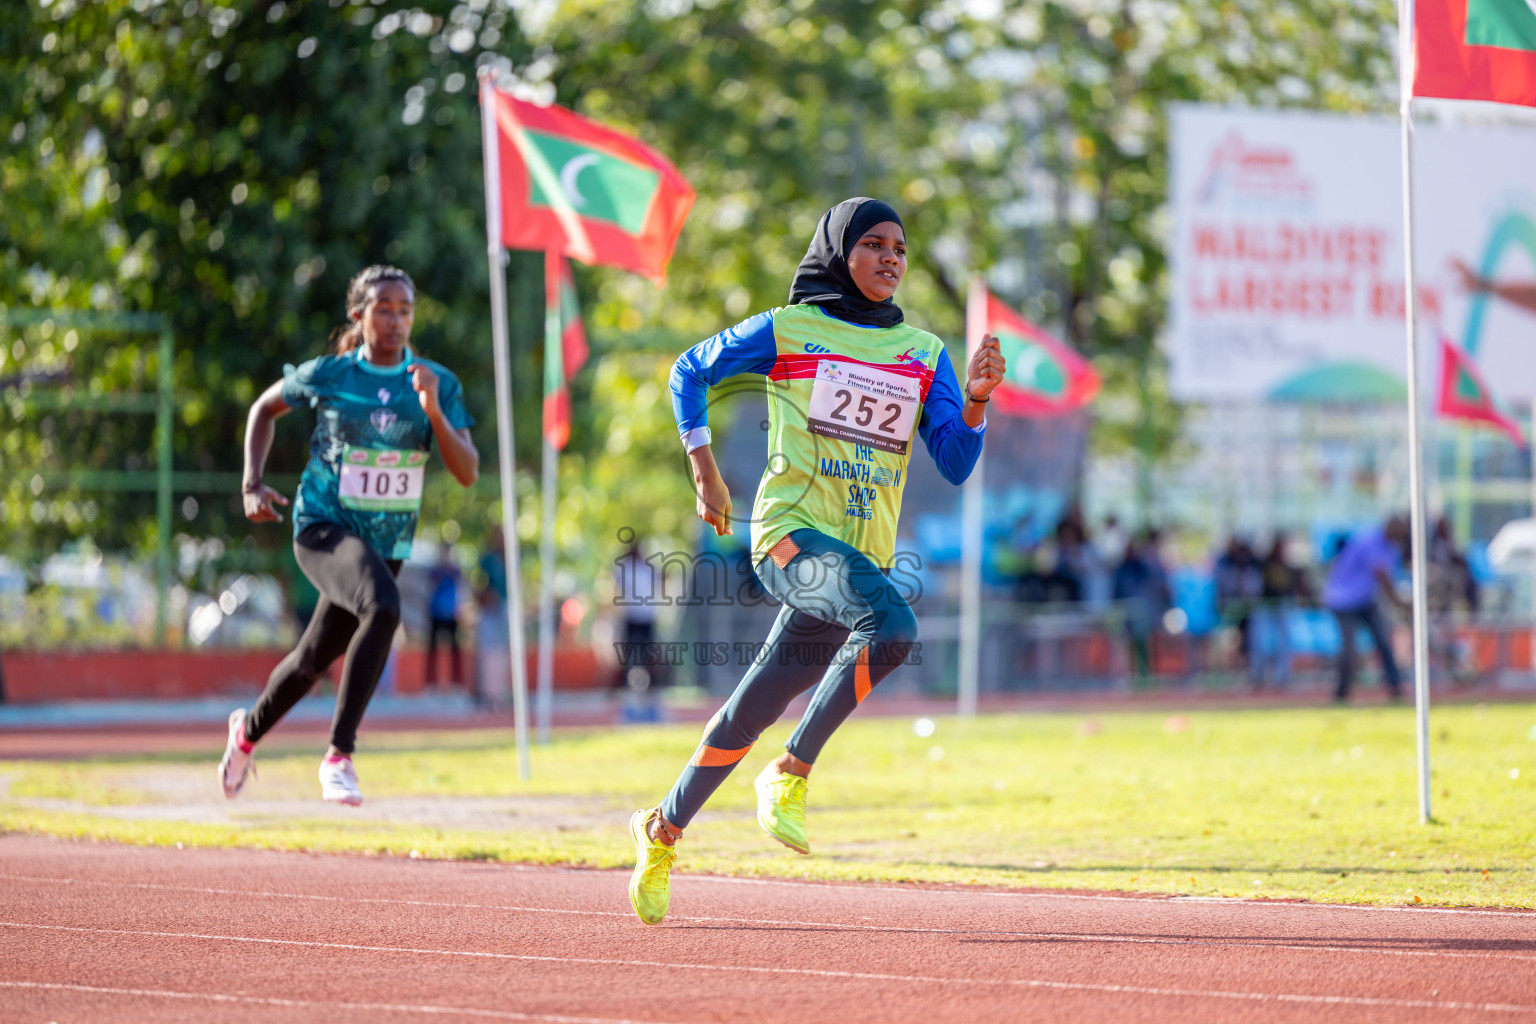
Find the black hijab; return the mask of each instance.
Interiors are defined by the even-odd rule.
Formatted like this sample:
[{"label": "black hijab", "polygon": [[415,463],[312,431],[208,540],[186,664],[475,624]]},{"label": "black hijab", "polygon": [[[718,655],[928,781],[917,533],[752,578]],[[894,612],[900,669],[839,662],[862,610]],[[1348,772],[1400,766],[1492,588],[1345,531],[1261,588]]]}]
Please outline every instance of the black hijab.
[{"label": "black hijab", "polygon": [[861,197],[846,200],[830,209],[818,222],[813,238],[794,276],[789,297],[789,304],[809,303],[818,305],[839,319],[869,327],[893,327],[903,322],[903,312],[890,298],[877,302],[866,297],[850,276],[847,264],[848,249],[872,226],[887,221],[901,225],[901,219],[893,208],[878,200]]}]

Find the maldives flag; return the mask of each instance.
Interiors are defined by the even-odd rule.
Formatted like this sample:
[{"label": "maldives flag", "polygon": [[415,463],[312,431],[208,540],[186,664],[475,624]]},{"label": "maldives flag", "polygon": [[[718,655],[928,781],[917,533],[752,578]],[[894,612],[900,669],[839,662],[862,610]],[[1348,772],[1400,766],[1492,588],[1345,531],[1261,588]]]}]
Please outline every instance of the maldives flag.
[{"label": "maldives flag", "polygon": [[1025,416],[1049,416],[1069,412],[1089,403],[1100,389],[1101,379],[1090,363],[1074,350],[1055,339],[1001,302],[978,280],[972,282],[967,301],[967,322],[968,348],[972,350],[986,332],[998,338],[1007,366],[1004,381],[991,392],[991,407],[1003,414]]},{"label": "maldives flag", "polygon": [[584,263],[614,265],[663,280],[674,245],[696,196],[694,190],[670,162],[639,140],[596,124],[558,106],[541,107],[504,94],[485,81],[480,99],[495,115],[501,210],[491,211],[493,223],[500,223],[501,242],[506,248],[544,250],[552,247]]},{"label": "maldives flag", "polygon": [[546,250],[545,267],[546,297],[546,315],[543,416],[543,436],[555,449],[562,450],[569,440],[571,421],[569,382],[588,358],[589,350],[572,273],[566,259],[557,250]]},{"label": "maldives flag", "polygon": [[1416,64],[1412,89],[1415,96],[1488,101],[1536,106],[1536,11],[1527,0],[1416,0],[1414,20]]},{"label": "maldives flag", "polygon": [[1436,413],[1443,417],[1483,423],[1493,426],[1506,434],[1517,444],[1524,448],[1526,443],[1518,424],[1497,407],[1492,394],[1471,359],[1442,334],[1441,339],[1441,379]]}]

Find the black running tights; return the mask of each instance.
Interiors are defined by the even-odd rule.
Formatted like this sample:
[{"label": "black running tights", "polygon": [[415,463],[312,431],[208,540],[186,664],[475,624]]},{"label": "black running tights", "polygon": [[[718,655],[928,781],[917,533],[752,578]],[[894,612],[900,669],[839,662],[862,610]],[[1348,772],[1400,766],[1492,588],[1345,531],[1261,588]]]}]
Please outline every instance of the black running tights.
[{"label": "black running tights", "polygon": [[402,563],[385,560],[361,538],[336,524],[322,523],[305,527],[294,539],[294,551],[300,568],[320,592],[318,605],[296,648],[279,663],[245,721],[246,741],[256,743],[311,689],[314,683],[343,652],[345,657],[332,728],[331,745],[349,755],[354,749],[358,726],[384,668],[400,618],[400,599],[395,577]]}]

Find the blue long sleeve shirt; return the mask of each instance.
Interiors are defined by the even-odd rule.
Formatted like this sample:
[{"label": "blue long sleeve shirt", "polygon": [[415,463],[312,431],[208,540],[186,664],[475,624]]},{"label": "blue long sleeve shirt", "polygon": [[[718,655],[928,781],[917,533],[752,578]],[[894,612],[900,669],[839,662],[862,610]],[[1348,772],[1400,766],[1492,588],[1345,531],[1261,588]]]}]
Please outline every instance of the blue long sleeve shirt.
[{"label": "blue long sleeve shirt", "polygon": [[[688,451],[711,442],[706,418],[708,388],[741,374],[772,374],[781,356],[774,328],[775,309],[755,315],[691,347],[674,364],[669,381],[677,426]],[[981,452],[987,422],[973,428],[962,419],[963,400],[959,383],[946,351],[940,346],[918,425],[919,434],[940,472],[950,483],[958,485],[969,476]],[[856,329],[874,331],[883,330],[845,324]]]}]

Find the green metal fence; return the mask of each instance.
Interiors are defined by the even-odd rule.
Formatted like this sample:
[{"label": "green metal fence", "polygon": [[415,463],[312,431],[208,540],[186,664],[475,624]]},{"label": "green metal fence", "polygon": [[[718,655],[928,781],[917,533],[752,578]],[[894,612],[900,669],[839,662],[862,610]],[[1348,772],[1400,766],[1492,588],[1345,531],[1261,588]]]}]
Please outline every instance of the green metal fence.
[{"label": "green metal fence", "polygon": [[155,415],[155,470],[75,470],[26,474],[30,478],[40,477],[45,489],[76,488],[86,491],[149,492],[156,493],[157,529],[156,574],[156,642],[163,646],[166,640],[168,599],[172,562],[172,503],[176,482],[173,468],[174,366],[174,339],[169,318],[159,313],[109,313],[71,310],[0,309],[0,327],[34,327],[51,322],[57,329],[91,333],[154,335],[158,338],[156,389],[154,393],[94,394],[76,387],[26,389],[20,399],[27,411],[71,410]]}]

